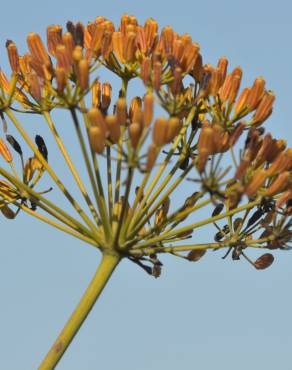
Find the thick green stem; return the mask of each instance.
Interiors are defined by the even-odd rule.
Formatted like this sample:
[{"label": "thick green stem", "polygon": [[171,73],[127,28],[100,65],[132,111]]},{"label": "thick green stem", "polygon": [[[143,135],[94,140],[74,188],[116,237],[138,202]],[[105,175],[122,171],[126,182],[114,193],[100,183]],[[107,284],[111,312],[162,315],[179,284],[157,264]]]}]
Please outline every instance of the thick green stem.
[{"label": "thick green stem", "polygon": [[116,254],[110,254],[104,253],[100,264],[93,278],[84,294],[76,308],[60,334],[39,367],[38,370],[50,370],[54,369],[82,325],[102,291],[110,277],[120,260],[120,256]]}]

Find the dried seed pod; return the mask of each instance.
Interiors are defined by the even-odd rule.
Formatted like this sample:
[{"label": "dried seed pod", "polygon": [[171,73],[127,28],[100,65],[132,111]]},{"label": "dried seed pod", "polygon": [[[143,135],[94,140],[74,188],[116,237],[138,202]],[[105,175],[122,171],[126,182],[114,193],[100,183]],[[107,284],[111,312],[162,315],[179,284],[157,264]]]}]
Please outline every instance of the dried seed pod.
[{"label": "dried seed pod", "polygon": [[192,250],[188,253],[187,258],[189,261],[196,262],[199,260],[205,255],[206,251],[205,249],[194,249],[196,250]]},{"label": "dried seed pod", "polygon": [[42,164],[37,157],[33,156],[35,157],[30,157],[27,162],[24,169],[24,175],[25,183],[29,183],[32,179],[37,171],[42,172],[43,170],[43,166]]},{"label": "dried seed pod", "polygon": [[14,219],[15,217],[15,213],[7,206],[9,205],[3,204],[5,205],[0,205],[0,210],[3,215],[8,219]]},{"label": "dried seed pod", "polygon": [[15,138],[11,135],[6,135],[6,139],[16,152],[17,152],[21,157],[23,153],[20,145]]},{"label": "dried seed pod", "polygon": [[43,139],[40,135],[36,135],[35,138],[35,142],[38,148],[38,149],[42,155],[45,159],[47,162],[48,160],[48,151],[45,143]]},{"label": "dried seed pod", "polygon": [[152,269],[152,276],[154,276],[156,278],[160,277],[161,273],[161,266],[155,264]]},{"label": "dried seed pod", "polygon": [[189,164],[190,158],[191,157],[187,156],[180,162],[179,168],[182,170],[186,170]]},{"label": "dried seed pod", "polygon": [[196,203],[202,196],[200,193],[201,192],[194,192],[193,194],[186,199],[184,204],[183,209],[189,208],[194,206]]},{"label": "dried seed pod", "polygon": [[212,217],[214,217],[220,214],[224,207],[224,205],[225,204],[222,203],[218,204],[215,208],[212,213]]},{"label": "dried seed pod", "polygon": [[242,224],[243,220],[243,219],[239,217],[240,218],[236,218],[233,223],[233,229],[235,233]]},{"label": "dried seed pod", "polygon": [[217,243],[218,242],[223,239],[224,235],[222,232],[223,231],[219,231],[215,234],[214,239]]},{"label": "dried seed pod", "polygon": [[157,226],[161,225],[163,223],[167,216],[167,214],[169,210],[170,203],[170,199],[167,197],[163,202],[161,206],[156,212],[155,216],[154,225]]},{"label": "dried seed pod", "polygon": [[266,253],[259,257],[254,263],[255,268],[259,270],[262,270],[267,268],[272,264],[274,260],[274,256],[272,254],[268,253]]},{"label": "dried seed pod", "polygon": [[240,256],[242,252],[242,248],[241,246],[237,246],[233,248],[232,253],[232,260],[240,260]]},{"label": "dried seed pod", "polygon": [[78,22],[75,27],[75,41],[76,45],[78,45],[82,47],[84,46],[84,27],[82,23]]},{"label": "dried seed pod", "polygon": [[247,223],[247,226],[246,227],[248,228],[258,221],[263,215],[264,213],[262,209],[260,207],[259,209],[255,211],[251,217],[249,219]]}]

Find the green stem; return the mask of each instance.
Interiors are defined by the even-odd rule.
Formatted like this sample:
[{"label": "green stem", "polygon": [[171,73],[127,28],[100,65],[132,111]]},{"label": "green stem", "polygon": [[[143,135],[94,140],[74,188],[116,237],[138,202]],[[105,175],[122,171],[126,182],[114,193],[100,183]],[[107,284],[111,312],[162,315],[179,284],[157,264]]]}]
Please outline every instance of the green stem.
[{"label": "green stem", "polygon": [[261,200],[256,200],[245,205],[234,209],[228,212],[212,217],[203,220],[172,231],[163,233],[158,236],[155,237],[145,241],[137,245],[137,248],[143,248],[164,240],[164,239],[169,238],[173,236],[174,237],[181,234],[195,229],[217,221],[247,209],[252,208],[259,204]]},{"label": "green stem", "polygon": [[58,133],[50,115],[48,112],[43,112],[43,114],[51,131],[51,132],[55,139],[64,158],[82,194],[94,218],[97,223],[99,223],[99,218],[94,207],[92,202],[80,177],[62,141]]},{"label": "green stem", "polygon": [[48,353],[38,368],[40,370],[50,370],[54,369],[80,328],[87,317],[108,281],[114,270],[120,261],[120,256],[116,254],[110,254],[104,253],[100,264],[93,278],[76,308]]},{"label": "green stem", "polygon": [[23,191],[26,193],[25,196],[27,198],[32,199],[37,202],[38,205],[43,208],[47,211],[46,207],[44,208],[42,204],[43,203],[55,211],[53,213],[61,214],[61,218],[60,218],[54,214],[54,217],[58,218],[68,225],[68,226],[83,232],[81,233],[90,237],[94,237],[99,243],[100,241],[96,234],[94,234],[78,221],[60,208],[50,201],[38,193],[22,182],[17,179],[12,175],[0,167],[0,174],[2,175],[18,188],[22,193]]},{"label": "green stem", "polygon": [[108,202],[109,214],[110,222],[112,222],[112,217],[113,203],[112,184],[112,179],[111,160],[111,150],[110,146],[108,146],[106,147],[107,161],[107,172],[108,190]]},{"label": "green stem", "polygon": [[[75,109],[72,109],[71,112],[75,127],[76,131],[80,144],[82,152],[91,183],[97,203],[100,214],[104,228],[107,240],[109,240],[111,235],[111,230],[109,222],[109,218],[107,213],[104,195],[102,182],[100,176],[97,161],[95,155],[91,148],[91,153],[94,167],[95,171],[96,179],[98,190],[97,190],[95,181],[89,157],[87,151],[86,147],[80,127],[77,115]],[[86,127],[88,137],[89,133],[88,131],[89,127],[89,123],[86,114],[83,115],[84,120]],[[84,102],[81,102],[81,106],[84,110],[85,108]]]},{"label": "green stem", "polygon": [[[163,173],[167,166],[181,139],[186,132],[196,112],[197,107],[193,107],[190,112],[179,135],[175,140],[168,154],[159,168],[149,187],[146,192],[140,205],[136,215],[133,218],[128,228],[132,228],[132,226],[139,223],[145,214],[145,212],[149,207],[147,201],[156,185],[161,178],[162,173]],[[179,159],[175,165],[167,176],[163,183],[165,185],[169,182],[176,171],[179,167],[180,162]],[[151,198],[151,205],[155,200],[160,194],[157,190]],[[148,173],[144,176],[148,179]],[[144,208],[147,203],[146,210]]]},{"label": "green stem", "polygon": [[88,225],[92,232],[96,234],[96,227],[90,219],[85,213],[77,202],[74,198],[65,187],[47,162],[34,144],[24,130],[21,125],[11,111],[7,109],[5,112],[13,123],[16,128],[22,136],[34,153],[35,155],[47,171],[58,186],[59,188],[87,225]]},{"label": "green stem", "polygon": [[[202,250],[213,249],[215,250],[235,246],[238,244],[238,241],[226,240],[226,241],[214,243],[197,244],[191,245],[164,246],[147,247],[140,249],[134,249],[130,251],[130,254],[135,257],[140,257],[153,254],[160,253],[169,253],[173,254],[177,252],[184,252],[194,250]],[[243,243],[244,247],[265,248],[261,244],[268,242],[274,239],[274,235],[269,237],[263,238],[255,240],[248,240]]]}]

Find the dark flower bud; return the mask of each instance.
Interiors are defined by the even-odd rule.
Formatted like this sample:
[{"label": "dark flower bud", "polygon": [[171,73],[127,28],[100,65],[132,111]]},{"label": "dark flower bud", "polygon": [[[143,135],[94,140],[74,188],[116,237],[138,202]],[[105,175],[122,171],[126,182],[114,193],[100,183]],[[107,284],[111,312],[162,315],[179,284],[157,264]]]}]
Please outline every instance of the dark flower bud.
[{"label": "dark flower bud", "polygon": [[212,217],[214,217],[220,214],[224,207],[224,205],[225,204],[222,203],[218,204],[215,208],[212,213]]},{"label": "dark flower bud", "polygon": [[23,153],[20,145],[15,138],[11,135],[6,135],[6,139],[16,152],[20,155],[24,154]]},{"label": "dark flower bud", "polygon": [[45,159],[47,162],[48,158],[48,151],[45,143],[43,139],[40,135],[36,135],[35,138],[35,142],[38,148],[38,149],[42,155]]},{"label": "dark flower bud", "polygon": [[248,221],[247,225],[247,229],[248,228],[254,224],[256,222],[262,217],[264,213],[262,209],[259,209],[255,211]]}]

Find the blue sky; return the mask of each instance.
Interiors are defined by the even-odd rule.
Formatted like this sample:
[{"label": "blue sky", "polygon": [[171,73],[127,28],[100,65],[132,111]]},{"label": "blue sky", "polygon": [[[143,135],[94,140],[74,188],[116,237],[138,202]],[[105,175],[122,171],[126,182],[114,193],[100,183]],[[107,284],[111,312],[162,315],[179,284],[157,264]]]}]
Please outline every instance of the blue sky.
[{"label": "blue sky", "polygon": [[[292,253],[275,251],[276,260],[272,267],[264,271],[255,271],[247,263],[222,260],[219,254],[209,253],[199,263],[193,264],[167,257],[163,259],[165,266],[162,277],[156,280],[147,276],[135,266],[127,262],[121,264],[98,302],[58,367],[61,370],[159,370],[196,369],[205,370],[288,369],[291,363],[292,331],[291,265]],[[276,136],[285,138],[291,146],[292,140],[291,99],[292,67],[292,4],[288,1],[279,0],[269,4],[264,1],[213,1],[203,2],[182,0],[178,1],[97,1],[53,0],[45,2],[28,0],[18,3],[6,1],[1,5],[0,44],[0,65],[7,70],[5,41],[12,38],[23,52],[27,33],[34,31],[44,35],[46,26],[55,23],[65,25],[67,20],[86,22],[101,14],[117,23],[124,12],[137,16],[141,23],[148,17],[154,17],[161,26],[170,25],[179,33],[188,32],[200,45],[205,62],[214,64],[222,54],[228,57],[231,68],[240,65],[244,70],[244,85],[250,85],[256,76],[264,76],[268,87],[277,94],[274,113],[265,127]],[[76,240],[24,215],[20,215],[14,222],[1,218],[0,275],[0,370],[26,370],[35,369],[72,311],[94,272],[99,260],[95,250]],[[41,124],[26,119],[26,129],[36,133],[42,130]],[[203,240],[209,235],[207,230],[197,237]]]}]

